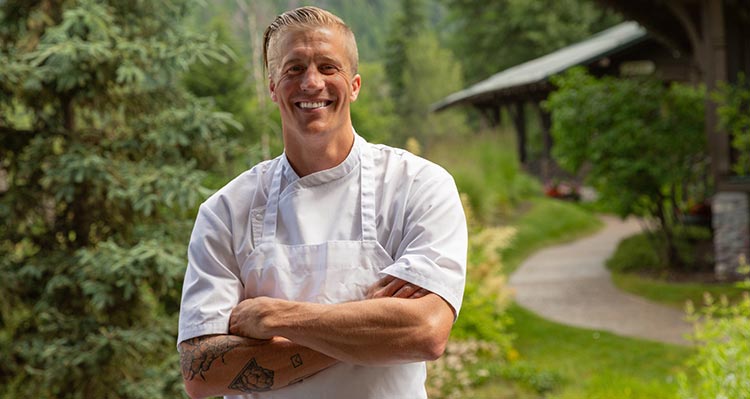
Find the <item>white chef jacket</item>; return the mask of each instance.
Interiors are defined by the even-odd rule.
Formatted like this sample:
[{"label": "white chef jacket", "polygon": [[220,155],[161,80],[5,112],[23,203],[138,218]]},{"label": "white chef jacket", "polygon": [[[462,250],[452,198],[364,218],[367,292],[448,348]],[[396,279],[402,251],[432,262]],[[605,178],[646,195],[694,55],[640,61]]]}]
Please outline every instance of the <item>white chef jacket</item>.
[{"label": "white chef jacket", "polygon": [[[299,178],[283,154],[275,159],[261,163],[230,182],[201,205],[191,238],[180,314],[178,342],[202,335],[228,333],[228,321],[233,307],[245,298],[247,273],[242,270],[254,248],[260,242],[272,178],[278,170],[281,176],[275,241],[287,245],[300,245],[359,239],[363,236],[360,183],[360,154],[366,150],[373,164],[374,221],[377,241],[394,261],[380,271],[381,276],[389,274],[415,284],[441,296],[459,314],[464,289],[467,243],[466,222],[453,178],[441,167],[407,152],[382,145],[371,145],[355,134],[355,144],[346,159],[336,167]],[[326,201],[311,201],[306,210],[300,210],[300,203],[286,203],[300,190],[310,190],[313,199],[317,190]],[[314,383],[314,376],[304,384]]]}]

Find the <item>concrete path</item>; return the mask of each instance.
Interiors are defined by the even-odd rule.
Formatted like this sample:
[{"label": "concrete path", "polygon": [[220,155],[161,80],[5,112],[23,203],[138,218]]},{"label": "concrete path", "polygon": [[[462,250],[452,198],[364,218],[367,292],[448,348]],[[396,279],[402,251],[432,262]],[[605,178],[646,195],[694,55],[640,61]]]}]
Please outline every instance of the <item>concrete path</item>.
[{"label": "concrete path", "polygon": [[542,250],[529,257],[509,279],[510,286],[514,289],[516,302],[522,306],[552,321],[573,326],[606,331],[621,335],[683,345],[689,344],[684,335],[692,331],[691,325],[683,320],[685,314],[681,310],[654,303],[637,296],[622,292],[613,285],[609,271],[605,268],[604,263],[613,252],[620,240],[640,231],[640,226],[635,219],[622,220],[609,216],[601,218],[607,225],[596,234],[571,243]]}]

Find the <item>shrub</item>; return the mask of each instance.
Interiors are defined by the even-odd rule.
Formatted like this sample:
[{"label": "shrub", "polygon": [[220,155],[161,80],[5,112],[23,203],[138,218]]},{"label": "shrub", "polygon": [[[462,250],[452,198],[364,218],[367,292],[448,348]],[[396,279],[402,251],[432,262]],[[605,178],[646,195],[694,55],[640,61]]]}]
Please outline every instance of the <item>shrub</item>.
[{"label": "shrub", "polygon": [[[612,257],[608,259],[606,264],[609,269],[618,272],[666,272],[668,268],[663,252],[664,244],[663,235],[658,233],[646,232],[629,237],[621,241]],[[694,226],[678,226],[674,232],[674,244],[677,250],[677,256],[684,270],[696,271],[712,267],[712,251],[711,230],[707,228]]]},{"label": "shrub", "polygon": [[505,288],[506,278],[501,274],[502,264],[499,252],[509,245],[515,231],[508,227],[483,228],[476,222],[466,195],[461,195],[470,229],[467,280],[461,314],[453,328],[450,341],[444,355],[436,361],[428,363],[428,374],[427,389],[430,397],[439,398],[462,397],[470,387],[491,376],[489,369],[484,368],[482,360],[491,359],[492,363],[501,362],[512,350],[512,336],[508,330],[511,321],[504,311],[510,303],[509,289]]},{"label": "shrub", "polygon": [[686,212],[690,206],[703,201],[707,191],[706,170],[708,157],[704,129],[704,89],[677,84],[667,86],[657,79],[619,79],[611,77],[595,78],[581,69],[575,68],[551,80],[559,89],[551,94],[544,106],[551,111],[553,123],[551,131],[556,142],[552,153],[561,166],[576,174],[587,165],[587,181],[596,188],[602,198],[621,216],[637,215],[646,217],[656,222],[663,239],[667,264],[680,266],[672,230],[678,222],[676,215]]},{"label": "shrub", "polygon": [[[679,376],[680,388],[680,398],[685,399],[750,399],[750,292],[745,292],[741,300],[731,304],[724,295],[717,301],[713,296],[706,294],[703,308],[699,310],[688,304],[688,314],[695,327],[693,340],[698,344],[697,351],[688,364],[696,373],[696,378],[689,382],[688,377],[684,373]],[[744,272],[748,273],[748,265],[742,260]],[[748,279],[744,286],[748,289]]]}]

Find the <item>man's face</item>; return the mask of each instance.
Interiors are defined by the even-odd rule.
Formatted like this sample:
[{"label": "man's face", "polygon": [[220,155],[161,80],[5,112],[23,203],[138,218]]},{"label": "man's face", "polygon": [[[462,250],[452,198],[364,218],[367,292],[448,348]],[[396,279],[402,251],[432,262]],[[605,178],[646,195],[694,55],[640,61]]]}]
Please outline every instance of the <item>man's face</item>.
[{"label": "man's face", "polygon": [[360,76],[353,73],[345,44],[345,36],[335,28],[321,27],[311,30],[291,30],[280,33],[272,50],[274,61],[270,70],[270,88],[272,99],[279,107],[286,141],[289,135],[318,135],[326,133],[346,133],[351,132],[350,103],[356,100],[361,83]]}]

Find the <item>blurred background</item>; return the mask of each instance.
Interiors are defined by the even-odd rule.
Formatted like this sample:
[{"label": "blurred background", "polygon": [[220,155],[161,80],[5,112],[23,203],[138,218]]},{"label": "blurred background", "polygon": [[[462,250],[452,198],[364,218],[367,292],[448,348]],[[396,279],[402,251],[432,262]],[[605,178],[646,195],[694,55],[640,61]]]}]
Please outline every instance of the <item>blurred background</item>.
[{"label": "blurred background", "polygon": [[[262,63],[262,32],[278,13],[302,5],[317,5],[336,13],[350,25],[358,40],[363,91],[351,108],[355,129],[369,141],[404,147],[445,167],[456,179],[470,223],[469,273],[463,308],[445,356],[429,365],[428,390],[432,398],[750,398],[750,300],[746,294],[750,237],[750,83],[750,0],[435,0],[272,1],[268,0],[0,0],[0,367],[0,398],[183,398],[176,342],[177,315],[188,240],[198,205],[214,191],[251,166],[282,153],[279,115],[268,94]],[[563,287],[592,258],[602,281],[579,280],[562,294],[586,293],[565,312],[547,315],[519,300],[526,292],[512,280],[544,263],[539,277],[556,271]],[[673,326],[652,325],[609,304],[597,284],[610,284],[617,293],[653,306],[677,318]],[[554,269],[561,259],[533,258],[542,249],[581,242],[617,230],[611,251],[579,246],[565,257],[567,272]],[[584,306],[606,302],[607,325]],[[660,339],[650,332],[673,328],[681,340]],[[621,333],[619,326],[639,325],[645,333]],[[569,318],[583,312],[583,325]],[[623,220],[636,228],[622,231]]]}]

